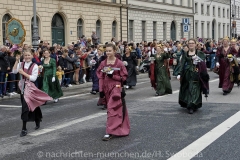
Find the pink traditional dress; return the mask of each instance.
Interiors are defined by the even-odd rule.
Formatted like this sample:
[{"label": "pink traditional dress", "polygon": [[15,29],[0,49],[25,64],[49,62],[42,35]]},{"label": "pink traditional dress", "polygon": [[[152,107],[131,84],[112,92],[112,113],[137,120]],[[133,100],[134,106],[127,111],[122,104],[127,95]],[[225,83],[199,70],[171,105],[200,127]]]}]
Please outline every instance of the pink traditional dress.
[{"label": "pink traditional dress", "polygon": [[39,106],[43,105],[46,101],[51,100],[53,99],[50,97],[45,93],[37,88],[33,82],[36,81],[38,74],[38,65],[31,62],[23,62],[18,65],[16,70],[13,70],[13,73],[17,73],[21,67],[23,69],[25,73],[26,73],[31,76],[30,77],[28,81],[23,75],[22,78],[19,82],[19,87],[21,91],[21,96],[22,110],[21,119],[26,122],[29,121],[41,121],[42,117],[42,113],[40,108]]},{"label": "pink traditional dress", "polygon": [[[99,90],[100,92],[104,92],[107,105],[107,116],[106,133],[109,134],[117,136],[125,136],[129,135],[130,129],[130,127],[128,113],[125,102],[124,97],[121,96],[122,86],[121,85],[121,81],[125,81],[127,79],[128,73],[125,66],[124,65],[119,59],[116,59],[115,64],[111,65],[111,64],[107,65],[107,60],[102,61],[100,65],[97,70],[97,75],[99,79]],[[101,71],[105,68],[103,67],[110,67],[114,69],[113,76],[112,78],[108,77],[106,74]]]}]

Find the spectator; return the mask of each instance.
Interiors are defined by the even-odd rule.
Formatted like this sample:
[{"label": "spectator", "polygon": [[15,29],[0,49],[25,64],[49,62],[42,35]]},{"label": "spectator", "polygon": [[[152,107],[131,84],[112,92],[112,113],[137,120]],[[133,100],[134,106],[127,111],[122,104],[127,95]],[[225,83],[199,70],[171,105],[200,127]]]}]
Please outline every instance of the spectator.
[{"label": "spectator", "polygon": [[8,57],[6,53],[7,49],[5,46],[1,46],[0,49],[0,97],[4,98],[3,97],[5,93],[4,92],[4,82],[6,77],[6,73],[10,70],[10,63],[8,59]]},{"label": "spectator", "polygon": [[98,41],[99,37],[97,37],[95,29],[94,31],[93,29],[91,37],[92,39],[93,44],[98,43]]}]

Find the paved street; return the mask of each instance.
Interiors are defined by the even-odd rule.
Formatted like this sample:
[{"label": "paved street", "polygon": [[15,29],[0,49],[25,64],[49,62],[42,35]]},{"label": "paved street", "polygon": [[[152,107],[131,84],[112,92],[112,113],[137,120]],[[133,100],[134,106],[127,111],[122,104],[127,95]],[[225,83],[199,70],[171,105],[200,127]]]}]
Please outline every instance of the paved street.
[{"label": "paved street", "polygon": [[203,107],[195,113],[191,115],[184,109],[178,105],[178,98],[179,82],[173,77],[171,81],[172,84],[173,94],[160,97],[155,97],[155,92],[150,86],[149,80],[146,75],[141,75],[141,79],[138,80],[138,85],[133,89],[127,90],[127,95],[126,99],[130,120],[131,132],[129,136],[120,138],[114,138],[107,142],[102,141],[101,139],[105,133],[106,111],[101,110],[96,104],[98,99],[98,95],[89,95],[90,88],[79,88],[74,90],[64,89],[64,97],[57,103],[50,102],[46,105],[41,107],[43,115],[43,120],[41,127],[38,131],[34,131],[35,123],[27,123],[28,135],[21,138],[19,135],[21,130],[22,124],[20,120],[21,106],[19,98],[7,99],[0,101],[0,159],[9,160],[18,160],[27,159],[31,160],[42,159],[59,159],[110,160],[114,159],[123,160],[141,159],[158,160],[162,159],[181,160],[189,159],[214,160],[238,160],[240,153],[239,143],[240,137],[239,131],[240,129],[240,98],[239,100],[240,90],[236,85],[231,94],[223,97],[221,89],[218,88],[218,76],[210,71],[210,94],[207,101],[203,95]]}]

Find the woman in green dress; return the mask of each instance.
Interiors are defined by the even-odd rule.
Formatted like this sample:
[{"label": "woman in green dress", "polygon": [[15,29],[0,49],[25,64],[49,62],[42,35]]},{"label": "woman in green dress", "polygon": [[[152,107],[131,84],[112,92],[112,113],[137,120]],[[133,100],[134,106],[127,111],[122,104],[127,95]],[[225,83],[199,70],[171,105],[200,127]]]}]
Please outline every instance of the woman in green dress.
[{"label": "woman in green dress", "polygon": [[156,90],[156,96],[161,96],[165,94],[172,94],[172,89],[169,77],[168,75],[166,66],[164,62],[165,59],[169,59],[170,57],[169,53],[165,52],[164,51],[162,47],[163,46],[159,46],[161,45],[157,46],[157,54],[154,56],[155,60],[155,69],[154,67],[155,72]]},{"label": "woman in green dress", "polygon": [[63,93],[60,86],[58,79],[56,75],[56,63],[55,59],[54,59],[50,57],[50,52],[47,50],[44,51],[43,69],[43,82],[42,91],[43,91],[49,95],[49,96],[53,98],[55,103],[57,103],[60,97],[63,96]]},{"label": "woman in green dress", "polygon": [[182,52],[182,48],[181,44],[178,44],[177,49],[177,50],[173,55],[173,60],[174,58],[173,63],[173,76],[177,76],[180,70],[181,65],[180,62],[180,58],[182,54],[183,50]]},{"label": "woman in green dress", "polygon": [[202,97],[201,80],[198,71],[198,63],[204,61],[205,61],[205,56],[203,52],[199,51],[197,51],[196,46],[196,40],[192,39],[189,39],[188,42],[189,51],[188,52],[184,52],[181,59],[181,68],[179,73],[177,77],[178,81],[179,79],[180,81],[179,104],[183,107],[188,109],[189,113],[190,114],[191,114],[199,108],[202,107]]}]

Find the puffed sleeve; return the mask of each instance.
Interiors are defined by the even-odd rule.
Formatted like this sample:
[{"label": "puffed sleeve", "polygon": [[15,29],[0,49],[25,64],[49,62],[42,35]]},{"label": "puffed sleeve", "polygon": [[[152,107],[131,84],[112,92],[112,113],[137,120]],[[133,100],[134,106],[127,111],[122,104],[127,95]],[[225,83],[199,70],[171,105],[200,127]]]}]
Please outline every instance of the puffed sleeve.
[{"label": "puffed sleeve", "polygon": [[104,68],[105,59],[104,61],[102,61],[97,69],[96,73],[99,80],[99,92],[102,92],[103,90],[104,77],[105,77],[103,72],[100,71]]},{"label": "puffed sleeve", "polygon": [[113,77],[112,78],[117,81],[121,82],[121,77],[123,82],[124,81],[127,79],[128,75],[128,74],[127,70],[122,61],[118,61],[120,68],[120,75],[113,75]]},{"label": "puffed sleeve", "polygon": [[56,60],[52,58],[51,59],[51,63],[53,70],[53,77],[57,76],[56,75]]},{"label": "puffed sleeve", "polygon": [[12,73],[15,74],[17,74],[22,64],[22,62],[20,62],[17,64],[17,68],[16,69],[12,69]]}]

